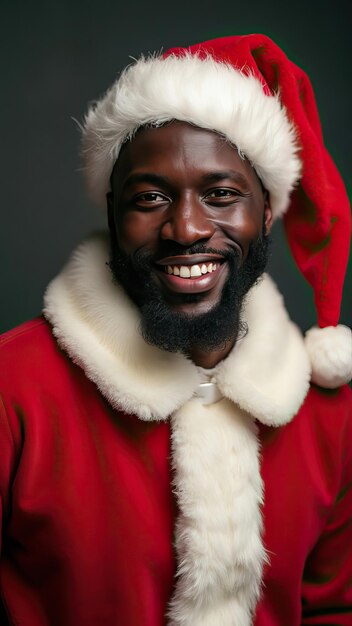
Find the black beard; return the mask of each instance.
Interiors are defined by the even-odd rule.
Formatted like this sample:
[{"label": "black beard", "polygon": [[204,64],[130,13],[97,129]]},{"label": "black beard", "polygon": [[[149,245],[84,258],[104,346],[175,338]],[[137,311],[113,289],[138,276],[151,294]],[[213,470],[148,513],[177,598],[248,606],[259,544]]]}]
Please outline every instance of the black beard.
[{"label": "black beard", "polygon": [[[195,254],[209,253],[214,254],[221,254],[228,263],[229,275],[223,289],[219,302],[205,314],[189,315],[171,310],[163,298],[161,290],[151,277],[151,272],[154,267],[154,256],[139,251],[131,256],[122,253],[118,246],[115,234],[110,232],[111,244],[111,256],[109,265],[115,279],[139,308],[141,313],[141,331],[145,341],[168,351],[189,354],[192,347],[208,352],[223,348],[228,343],[247,333],[247,325],[239,318],[245,296],[249,290],[258,280],[264,271],[268,260],[269,252],[269,237],[263,234],[262,238],[250,246],[246,260],[241,265],[238,253],[233,250],[226,253],[198,244],[186,249],[174,244],[172,251],[168,247],[168,255]],[[197,302],[202,298],[203,294],[182,295],[182,302]]]}]

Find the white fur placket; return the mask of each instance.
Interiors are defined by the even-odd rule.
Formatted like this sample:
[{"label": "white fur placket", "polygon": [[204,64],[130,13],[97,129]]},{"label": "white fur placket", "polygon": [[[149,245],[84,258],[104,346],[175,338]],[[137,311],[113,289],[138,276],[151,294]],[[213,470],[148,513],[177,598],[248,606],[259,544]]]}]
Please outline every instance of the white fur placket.
[{"label": "white fur placket", "polygon": [[172,415],[172,459],[174,470],[174,483],[180,511],[176,524],[176,547],[178,558],[178,567],[176,588],[169,609],[170,626],[249,626],[252,622],[252,614],[259,596],[262,570],[265,554],[261,539],[261,529],[262,525],[260,507],[263,497],[263,488],[258,459],[258,442],[253,418],[227,399],[210,405],[203,405],[199,399],[193,399]]}]

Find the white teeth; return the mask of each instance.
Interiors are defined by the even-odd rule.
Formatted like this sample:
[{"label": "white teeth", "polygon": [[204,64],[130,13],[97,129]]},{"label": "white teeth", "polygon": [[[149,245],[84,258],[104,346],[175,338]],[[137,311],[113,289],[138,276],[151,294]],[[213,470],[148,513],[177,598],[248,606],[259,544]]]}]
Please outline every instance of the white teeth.
[{"label": "white teeth", "polygon": [[202,275],[201,269],[200,269],[199,265],[195,265],[191,267],[191,271],[190,273],[191,277],[197,277]]},{"label": "white teeth", "polygon": [[204,263],[200,265],[196,264],[191,266],[173,266],[169,265],[165,267],[166,273],[170,275],[181,276],[182,278],[199,277],[208,273],[212,273],[218,268],[219,264],[215,263],[210,263],[206,264]]},{"label": "white teeth", "polygon": [[191,274],[189,267],[185,266],[181,266],[180,271],[180,277],[184,278],[188,278],[192,275]]}]

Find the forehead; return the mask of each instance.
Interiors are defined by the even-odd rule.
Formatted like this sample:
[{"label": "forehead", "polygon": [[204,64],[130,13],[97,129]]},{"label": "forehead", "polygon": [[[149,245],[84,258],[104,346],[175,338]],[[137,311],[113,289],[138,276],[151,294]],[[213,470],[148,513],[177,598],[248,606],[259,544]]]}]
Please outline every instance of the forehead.
[{"label": "forehead", "polygon": [[133,139],[123,145],[113,171],[113,181],[121,185],[132,172],[142,172],[189,176],[206,174],[210,172],[233,171],[245,176],[250,183],[261,186],[255,171],[247,160],[240,157],[236,148],[221,135],[213,131],[200,128],[184,122],[173,121],[160,127],[144,127],[138,130]]}]

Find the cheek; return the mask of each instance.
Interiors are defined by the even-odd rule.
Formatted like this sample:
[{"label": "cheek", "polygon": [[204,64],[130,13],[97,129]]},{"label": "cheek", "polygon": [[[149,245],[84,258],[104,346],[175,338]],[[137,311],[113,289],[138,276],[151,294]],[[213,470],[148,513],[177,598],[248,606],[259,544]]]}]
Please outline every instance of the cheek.
[{"label": "cheek", "polygon": [[117,239],[120,247],[125,253],[130,253],[137,249],[147,246],[150,247],[158,240],[159,222],[156,218],[156,216],[150,213],[135,212],[131,212],[118,216],[117,223]]},{"label": "cheek", "polygon": [[264,207],[254,207],[238,206],[235,211],[230,211],[223,215],[222,219],[218,218],[217,223],[230,239],[239,243],[244,250],[248,248],[249,244],[260,237],[262,233],[263,225]]}]

